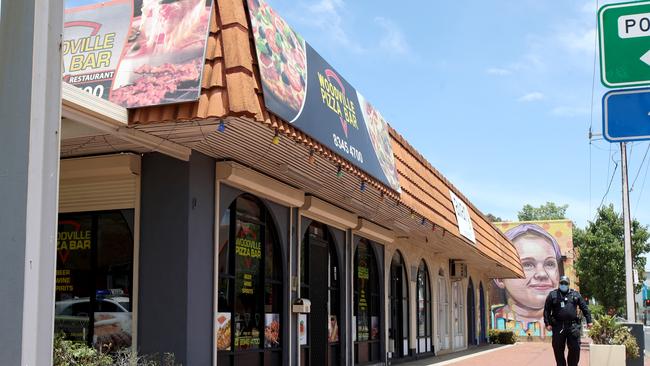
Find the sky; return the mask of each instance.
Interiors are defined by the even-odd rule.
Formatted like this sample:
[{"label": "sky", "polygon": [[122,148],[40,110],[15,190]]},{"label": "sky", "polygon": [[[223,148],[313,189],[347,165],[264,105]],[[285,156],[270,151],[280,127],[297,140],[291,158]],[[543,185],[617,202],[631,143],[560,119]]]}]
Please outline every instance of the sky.
[{"label": "sky", "polygon": [[[619,144],[611,144],[598,137],[590,143],[588,136],[590,126],[596,135],[602,131],[601,98],[607,90],[601,86],[595,38],[597,8],[608,2],[588,0],[492,0],[415,1],[267,0],[326,59],[380,110],[393,127],[397,130],[481,210],[512,221],[524,204],[540,205],[548,201],[569,205],[567,216],[581,227],[594,218],[597,206],[612,202],[620,212],[621,200],[621,170],[613,172],[620,159]],[[650,224],[650,192],[645,192],[646,166],[645,162],[631,193],[631,213],[644,224]],[[630,184],[631,186],[650,143],[638,142],[628,147]]]},{"label": "sky", "polygon": [[[598,205],[612,203],[620,211],[621,197],[620,153],[618,144],[610,144],[598,136],[590,142],[588,135],[590,127],[595,135],[602,133],[601,98],[607,90],[601,85],[596,44],[596,13],[598,7],[614,1],[579,0],[494,0],[490,1],[464,0],[398,2],[385,0],[267,0],[326,60],[374,105],[397,130],[481,210],[507,220],[516,220],[518,211],[526,204],[539,205],[549,201],[569,205],[567,216],[581,228],[593,219]],[[650,224],[650,183],[645,187],[650,156],[641,164],[650,142],[637,142],[628,147],[631,213],[643,224]],[[88,4],[97,0],[66,0],[66,6]]]}]

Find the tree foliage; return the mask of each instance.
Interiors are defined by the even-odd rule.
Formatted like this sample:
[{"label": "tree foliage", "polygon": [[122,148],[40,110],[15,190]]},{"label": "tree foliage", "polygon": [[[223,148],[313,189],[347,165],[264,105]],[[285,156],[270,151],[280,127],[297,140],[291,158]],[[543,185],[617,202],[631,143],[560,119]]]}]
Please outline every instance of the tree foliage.
[{"label": "tree foliage", "polygon": [[504,220],[500,217],[494,215],[490,213],[488,213],[485,215],[487,219],[491,222],[503,222]]},{"label": "tree foliage", "polygon": [[[578,255],[574,265],[579,279],[580,291],[582,295],[594,298],[608,310],[612,309],[622,315],[625,304],[625,277],[624,254],[624,226],[622,217],[614,209],[613,205],[601,207],[598,211],[596,221],[588,223],[585,229],[576,228],[573,233],[573,242]],[[647,226],[643,226],[636,220],[632,220],[632,254],[633,268],[636,268],[639,274],[644,274],[646,259],[641,255],[650,251],[650,245],[647,241],[650,237]],[[636,292],[641,291],[641,284],[634,287]],[[639,279],[640,284],[644,279]]]},{"label": "tree foliage", "polygon": [[548,202],[538,207],[535,207],[529,204],[524,205],[521,211],[518,212],[518,217],[519,221],[528,221],[549,220],[553,220],[566,219],[566,211],[569,205],[557,205],[552,202]]}]

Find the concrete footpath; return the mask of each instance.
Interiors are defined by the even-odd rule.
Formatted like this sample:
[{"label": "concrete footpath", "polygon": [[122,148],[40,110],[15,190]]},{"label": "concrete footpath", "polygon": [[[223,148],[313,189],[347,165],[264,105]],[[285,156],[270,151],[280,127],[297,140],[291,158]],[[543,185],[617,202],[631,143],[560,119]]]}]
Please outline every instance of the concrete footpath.
[{"label": "concrete footpath", "polygon": [[[441,366],[445,365],[464,366],[494,366],[513,365],[546,366],[555,365],[552,349],[550,343],[534,342],[526,342],[513,345],[505,346],[490,345],[486,346],[476,347],[469,350],[451,355],[434,357],[401,364],[407,366],[427,366],[432,365]],[[589,353],[588,349],[582,349],[579,366],[589,366]],[[650,366],[649,358],[646,358],[644,365]]]}]

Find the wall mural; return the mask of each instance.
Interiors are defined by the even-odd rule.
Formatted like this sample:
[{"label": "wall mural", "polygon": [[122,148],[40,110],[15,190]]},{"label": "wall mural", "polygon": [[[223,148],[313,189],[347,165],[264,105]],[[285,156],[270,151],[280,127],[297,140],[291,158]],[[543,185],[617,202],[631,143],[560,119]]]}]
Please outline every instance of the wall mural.
[{"label": "wall mural", "polygon": [[573,227],[571,220],[554,220],[552,221],[524,222],[508,222],[495,224],[514,244],[519,254],[525,277],[524,279],[495,279],[491,284],[490,294],[491,312],[491,325],[492,329],[513,330],[517,336],[530,336],[544,338],[552,333],[544,330],[543,311],[545,300],[549,292],[558,287],[559,277],[566,274],[571,280],[572,288],[576,288],[576,276],[573,264],[574,254],[572,236]]}]

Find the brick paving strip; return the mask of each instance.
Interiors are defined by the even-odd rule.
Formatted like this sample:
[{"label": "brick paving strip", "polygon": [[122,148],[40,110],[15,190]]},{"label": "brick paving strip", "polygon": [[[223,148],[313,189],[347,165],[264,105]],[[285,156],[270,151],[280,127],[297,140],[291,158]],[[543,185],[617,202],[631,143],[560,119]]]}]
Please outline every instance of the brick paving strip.
[{"label": "brick paving strip", "polygon": [[[445,365],[464,366],[499,366],[508,365],[547,366],[555,364],[551,344],[547,342],[526,342],[508,346],[487,346],[474,348],[464,352],[446,356],[440,356],[416,361],[403,364],[406,366],[428,366],[432,365],[441,366]],[[589,366],[589,354],[588,349],[581,349],[581,355],[580,366]]]}]

